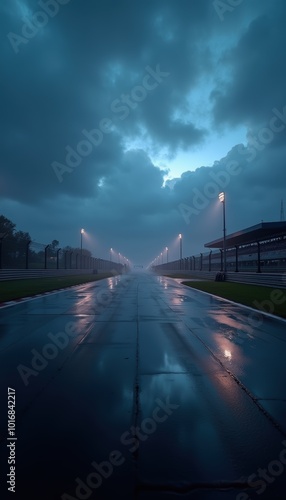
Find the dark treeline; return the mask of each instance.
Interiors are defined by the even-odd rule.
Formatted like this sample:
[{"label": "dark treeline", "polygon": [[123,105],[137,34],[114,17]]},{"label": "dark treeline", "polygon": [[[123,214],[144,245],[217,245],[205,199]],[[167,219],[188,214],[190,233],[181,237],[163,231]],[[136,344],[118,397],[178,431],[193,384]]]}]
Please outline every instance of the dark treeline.
[{"label": "dark treeline", "polygon": [[[44,243],[34,242],[28,232],[24,232],[16,229],[16,224],[4,216],[0,214],[0,242],[2,246],[2,251],[5,267],[12,267],[10,268],[24,267],[27,253],[27,248],[29,248],[29,260],[35,265],[43,263],[45,252],[45,248],[49,245],[48,250],[49,260],[50,264],[56,261],[57,252],[60,250],[60,244],[58,240],[54,239],[51,243],[47,242]],[[75,248],[68,246],[61,248],[61,258],[66,251],[78,254],[81,252],[80,248]],[[83,249],[81,254],[86,257],[91,257],[91,252],[87,250]]]}]

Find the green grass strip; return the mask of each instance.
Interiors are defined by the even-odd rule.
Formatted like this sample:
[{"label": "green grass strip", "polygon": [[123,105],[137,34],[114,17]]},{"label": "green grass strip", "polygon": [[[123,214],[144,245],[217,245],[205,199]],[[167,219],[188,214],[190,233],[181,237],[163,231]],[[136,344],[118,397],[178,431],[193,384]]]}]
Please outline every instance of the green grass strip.
[{"label": "green grass strip", "polygon": [[[188,279],[194,279],[198,280],[198,276],[196,275],[192,275],[188,274],[183,271],[181,272],[179,271],[175,273],[174,274],[170,273],[163,274],[163,276],[171,278]],[[200,278],[199,281],[202,280],[202,281],[204,280],[208,281],[210,279],[208,278]]]},{"label": "green grass strip", "polygon": [[114,274],[106,272],[95,275],[91,274],[85,275],[61,276],[57,277],[37,278],[0,281],[0,303],[36,295],[38,294],[72,286],[91,282],[114,276]]},{"label": "green grass strip", "polygon": [[255,309],[273,314],[286,319],[286,290],[284,289],[275,288],[246,284],[226,282],[194,281],[192,282],[184,281],[181,283],[192,288],[206,292],[245,305],[249,306]]}]

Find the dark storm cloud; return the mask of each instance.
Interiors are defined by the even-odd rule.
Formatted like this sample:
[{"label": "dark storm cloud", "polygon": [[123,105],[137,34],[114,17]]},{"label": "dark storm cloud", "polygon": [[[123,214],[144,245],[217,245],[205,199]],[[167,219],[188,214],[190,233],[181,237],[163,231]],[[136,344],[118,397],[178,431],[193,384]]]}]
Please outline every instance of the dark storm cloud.
[{"label": "dark storm cloud", "polygon": [[[140,129],[145,128],[151,141],[175,151],[201,141],[205,133],[197,128],[191,117],[187,123],[171,118],[175,111],[184,104],[186,93],[203,69],[200,58],[202,50],[195,50],[191,27],[195,33],[200,25],[203,31],[210,7],[204,9],[200,3],[190,6],[188,2],[182,2],[179,10],[173,2],[138,2],[128,1],[117,3],[113,1],[85,2],[70,1],[67,5],[61,5],[55,17],[49,19],[49,23],[28,40],[28,44],[18,43],[18,55],[14,54],[8,40],[4,44],[5,73],[1,83],[1,95],[5,96],[2,137],[4,144],[4,163],[7,174],[4,196],[38,203],[41,198],[57,197],[64,193],[76,196],[92,196],[96,194],[96,187],[103,174],[108,175],[120,155],[120,141],[140,136]],[[65,176],[66,182],[59,186],[50,166],[53,161],[64,163],[67,145],[74,148],[82,138],[82,129],[92,130],[104,117],[113,118],[119,133],[105,138],[103,142],[72,176]],[[137,109],[131,109],[128,118],[123,122],[120,115],[111,110],[112,102],[124,95],[141,82],[147,65],[155,69],[158,63],[164,72],[170,73],[168,81],[157,90],[150,93]],[[4,29],[20,36],[32,15],[39,11],[39,2],[18,1],[2,5]],[[37,185],[37,190],[30,189],[30,185]],[[190,56],[186,59],[186,51],[190,51]]]},{"label": "dark storm cloud", "polygon": [[232,125],[241,124],[246,124],[250,126],[260,125],[266,121],[273,107],[285,106],[286,102],[285,88],[286,74],[285,59],[286,33],[284,28],[286,9],[285,2],[279,0],[272,4],[268,3],[268,9],[262,8],[262,15],[257,11],[257,18],[253,20],[242,35],[236,46],[230,50],[226,50],[222,56],[220,62],[223,67],[228,69],[230,76],[226,82],[213,90],[212,95],[214,102],[214,115],[216,124],[227,123]]},{"label": "dark storm cloud", "polygon": [[[191,206],[195,188],[203,193],[206,185],[213,180],[209,173],[223,171],[229,161],[239,162],[240,174],[231,176],[227,186],[229,228],[235,230],[268,217],[275,219],[277,198],[283,197],[285,145],[285,130],[273,131],[270,125],[274,108],[283,116],[286,103],[284,54],[285,40],[284,21],[286,10],[283,0],[243,2],[225,14],[221,22],[212,1],[167,0],[125,1],[106,0],[57,2],[52,1],[5,0],[1,5],[0,25],[2,34],[1,59],[3,70],[1,80],[2,115],[1,136],[3,145],[0,171],[3,211],[20,225],[45,241],[55,238],[73,245],[74,227],[90,226],[107,245],[112,243],[110,233],[135,253],[139,245],[143,257],[148,239],[154,240],[154,245],[166,244],[181,230],[189,240],[189,248],[200,250],[211,232],[214,238],[220,230],[220,220],[209,218],[215,204],[215,198],[187,223],[178,208],[182,203]],[[214,157],[214,165],[183,174],[179,180],[163,187],[166,170],[149,157],[164,151],[169,159],[184,151],[194,151],[204,146],[221,127],[229,130],[240,124],[248,129],[249,145],[235,146],[224,159]],[[18,38],[17,54],[7,34],[12,32],[19,36],[26,32],[25,23],[33,21],[42,4],[55,5],[56,15],[48,15],[48,22],[24,43]],[[209,99],[201,111],[191,96],[200,90],[203,81],[210,85]],[[88,131],[91,148],[87,155],[80,155],[82,141],[88,138],[82,131]],[[212,112],[202,124],[200,118],[210,108]],[[59,166],[57,175],[52,166],[56,161]],[[152,248],[147,247],[150,257],[154,257]],[[108,130],[103,130],[107,118],[109,122]]]},{"label": "dark storm cloud", "polygon": [[279,220],[281,199],[285,198],[286,172],[284,167],[286,150],[285,139],[286,124],[283,129],[278,134],[284,134],[284,145],[281,146],[279,135],[273,137],[271,143],[267,144],[259,143],[261,149],[254,151],[254,147],[247,147],[242,144],[235,146],[226,157],[217,162],[211,167],[202,167],[193,172],[186,173],[174,184],[173,191],[177,206],[185,223],[185,231],[195,235],[196,242],[203,236],[205,242],[216,239],[221,232],[221,225],[218,197],[219,192],[226,191],[227,221],[227,229],[230,233],[258,223],[262,220],[267,221]]}]

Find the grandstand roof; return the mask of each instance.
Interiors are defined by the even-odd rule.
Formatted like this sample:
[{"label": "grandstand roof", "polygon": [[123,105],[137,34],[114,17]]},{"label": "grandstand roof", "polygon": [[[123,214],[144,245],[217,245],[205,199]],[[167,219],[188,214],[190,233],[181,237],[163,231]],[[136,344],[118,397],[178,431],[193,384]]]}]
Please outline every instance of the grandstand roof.
[{"label": "grandstand roof", "polygon": [[[282,221],[283,222],[261,222],[261,223],[239,231],[226,236],[226,248],[233,248],[236,246],[246,245],[258,242],[265,241],[277,237],[286,235],[286,222]],[[208,248],[223,248],[223,238],[221,238],[205,244],[204,246]]]}]

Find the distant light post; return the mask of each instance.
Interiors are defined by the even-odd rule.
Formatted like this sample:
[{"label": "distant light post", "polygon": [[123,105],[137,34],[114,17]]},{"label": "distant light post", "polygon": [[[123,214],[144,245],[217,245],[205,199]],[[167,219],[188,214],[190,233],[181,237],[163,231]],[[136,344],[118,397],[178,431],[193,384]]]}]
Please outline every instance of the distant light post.
[{"label": "distant light post", "polygon": [[223,207],[223,271],[225,274],[226,270],[226,230],[225,203],[225,193],[223,192],[222,191],[219,195],[219,201],[222,203]]},{"label": "distant light post", "polygon": [[168,247],[166,247],[166,261],[168,264]]},{"label": "distant light post", "polygon": [[82,268],[82,249],[83,239],[84,229],[81,229],[80,234],[81,232],[81,270]]},{"label": "distant light post", "polygon": [[180,242],[180,260],[182,260],[182,235],[180,232],[179,236]]},{"label": "distant light post", "polygon": [[112,259],[112,248],[110,248],[110,262]]}]

